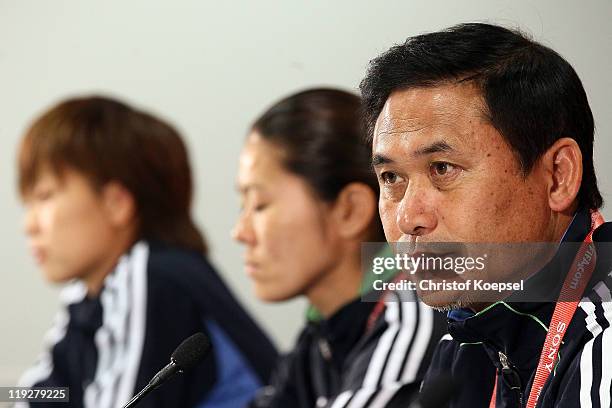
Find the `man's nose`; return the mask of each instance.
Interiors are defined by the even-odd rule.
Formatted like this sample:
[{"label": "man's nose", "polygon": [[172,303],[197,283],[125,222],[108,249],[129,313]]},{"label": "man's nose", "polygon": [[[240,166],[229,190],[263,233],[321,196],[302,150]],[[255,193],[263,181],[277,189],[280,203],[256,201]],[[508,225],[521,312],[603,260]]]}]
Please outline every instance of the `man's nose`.
[{"label": "man's nose", "polygon": [[399,229],[404,235],[417,236],[422,236],[431,233],[437,226],[437,218],[435,210],[435,203],[431,193],[423,183],[419,184],[414,182],[407,188],[403,198],[398,207],[397,217],[396,221]]}]

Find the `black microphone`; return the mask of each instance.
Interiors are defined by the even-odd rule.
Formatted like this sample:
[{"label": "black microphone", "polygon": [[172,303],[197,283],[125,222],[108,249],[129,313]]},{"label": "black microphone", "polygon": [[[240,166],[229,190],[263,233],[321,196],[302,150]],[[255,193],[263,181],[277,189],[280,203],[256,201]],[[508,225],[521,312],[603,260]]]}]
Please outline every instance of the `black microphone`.
[{"label": "black microphone", "polygon": [[171,356],[170,363],[160,370],[141,391],[130,400],[123,408],[129,408],[134,406],[149,393],[160,386],[177,373],[181,373],[194,367],[211,351],[211,345],[210,341],[206,335],[202,333],[196,333],[183,341],[175,350]]},{"label": "black microphone", "polygon": [[459,385],[455,379],[451,375],[443,374],[433,379],[430,383],[425,385],[420,393],[414,401],[410,404],[408,408],[436,408],[445,407],[459,389]]}]

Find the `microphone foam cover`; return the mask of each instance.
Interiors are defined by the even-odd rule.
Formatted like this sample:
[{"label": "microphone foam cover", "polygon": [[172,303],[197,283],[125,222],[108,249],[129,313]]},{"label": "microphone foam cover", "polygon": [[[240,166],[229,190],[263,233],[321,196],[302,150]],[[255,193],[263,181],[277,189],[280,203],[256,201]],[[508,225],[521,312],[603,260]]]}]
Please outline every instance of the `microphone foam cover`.
[{"label": "microphone foam cover", "polygon": [[208,337],[204,333],[199,332],[184,340],[175,350],[172,354],[171,358],[180,369],[185,370],[189,370],[199,363],[211,350],[211,343]]}]

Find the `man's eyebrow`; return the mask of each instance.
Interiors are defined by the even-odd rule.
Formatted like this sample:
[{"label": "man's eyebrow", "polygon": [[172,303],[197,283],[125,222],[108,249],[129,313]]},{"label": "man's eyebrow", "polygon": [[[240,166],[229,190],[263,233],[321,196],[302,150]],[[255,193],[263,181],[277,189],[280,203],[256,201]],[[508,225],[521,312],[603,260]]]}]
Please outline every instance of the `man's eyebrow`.
[{"label": "man's eyebrow", "polygon": [[426,146],[418,149],[411,155],[416,156],[421,156],[441,152],[450,152],[454,150],[450,145],[443,141],[437,141]]},{"label": "man's eyebrow", "polygon": [[372,166],[376,167],[384,164],[388,164],[393,162],[393,160],[383,155],[379,154],[374,154],[372,158]]},{"label": "man's eyebrow", "polygon": [[[437,141],[414,151],[411,155],[416,157],[441,152],[451,152],[455,150],[447,143],[443,141]],[[394,162],[394,160],[384,155],[380,154],[374,154],[372,158],[372,166],[374,167],[379,166],[385,164],[389,164]]]}]

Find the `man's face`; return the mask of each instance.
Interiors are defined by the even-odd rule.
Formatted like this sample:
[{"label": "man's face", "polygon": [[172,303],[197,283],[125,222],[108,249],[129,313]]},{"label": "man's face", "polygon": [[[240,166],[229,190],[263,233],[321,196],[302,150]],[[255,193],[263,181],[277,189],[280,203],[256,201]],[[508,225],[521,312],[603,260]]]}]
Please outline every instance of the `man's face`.
[{"label": "man's face", "polygon": [[[528,176],[524,176],[514,153],[498,131],[486,120],[480,92],[471,84],[449,84],[434,87],[400,90],[391,94],[377,120],[373,140],[373,161],[381,189],[379,208],[387,240],[391,242],[429,243],[434,242],[503,242],[550,241],[554,239],[550,223],[551,211],[548,205],[545,173],[537,163]],[[452,302],[450,298],[440,300]]]}]

